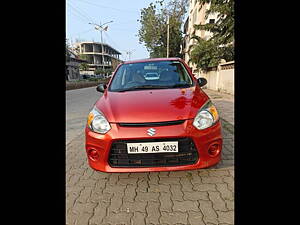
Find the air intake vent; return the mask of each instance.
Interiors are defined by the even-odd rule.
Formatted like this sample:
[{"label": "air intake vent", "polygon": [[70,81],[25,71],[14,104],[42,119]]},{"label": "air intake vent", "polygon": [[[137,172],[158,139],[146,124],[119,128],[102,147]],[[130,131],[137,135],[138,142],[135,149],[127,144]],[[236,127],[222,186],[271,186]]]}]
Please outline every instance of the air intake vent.
[{"label": "air intake vent", "polygon": [[[171,139],[161,139],[129,140],[122,140],[114,141],[111,147],[108,162],[111,167],[155,167],[174,166],[191,165],[196,163],[198,159],[198,153],[193,142],[191,138],[185,138]],[[159,153],[137,154],[127,154],[127,143],[142,142],[149,142],[149,141],[153,142],[168,141],[178,141],[178,148],[179,152],[173,153]]]},{"label": "air intake vent", "polygon": [[119,126],[126,127],[149,127],[162,126],[166,126],[182,124],[185,120],[176,120],[178,121],[174,121],[158,122],[141,123],[119,123],[118,122]]}]

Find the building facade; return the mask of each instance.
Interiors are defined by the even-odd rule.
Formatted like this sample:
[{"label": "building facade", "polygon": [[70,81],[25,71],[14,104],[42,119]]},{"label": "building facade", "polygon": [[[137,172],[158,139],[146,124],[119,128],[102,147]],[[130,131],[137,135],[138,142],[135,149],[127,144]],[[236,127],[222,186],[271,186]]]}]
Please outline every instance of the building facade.
[{"label": "building facade", "polygon": [[65,66],[66,71],[65,72],[66,80],[69,81],[79,80],[80,78],[80,74],[79,67],[81,63],[86,63],[86,61],[79,58],[75,53],[68,49],[66,49],[66,68]]},{"label": "building facade", "polygon": [[[93,72],[97,69],[110,69],[114,70],[115,61],[121,63],[122,61],[118,58],[120,57],[121,53],[107,44],[103,44],[98,42],[78,42],[80,43],[75,43],[75,48],[78,54],[83,55],[87,61],[88,63],[89,68],[89,72]],[[102,51],[103,48],[103,53]]]},{"label": "building facade", "polygon": [[190,60],[189,54],[191,50],[191,46],[197,42],[195,39],[191,39],[193,35],[194,36],[197,36],[203,39],[208,40],[212,35],[212,33],[208,31],[196,29],[195,30],[194,25],[199,25],[199,24],[203,25],[209,23],[215,23],[215,22],[217,18],[217,14],[213,14],[208,16],[208,18],[205,18],[206,14],[206,12],[210,7],[210,3],[205,3],[204,5],[200,5],[200,3],[196,0],[190,0],[189,3],[188,17],[185,22],[184,27],[184,42],[182,47],[183,55],[185,61],[192,69],[194,73],[197,73],[196,65],[189,63],[189,58]]}]

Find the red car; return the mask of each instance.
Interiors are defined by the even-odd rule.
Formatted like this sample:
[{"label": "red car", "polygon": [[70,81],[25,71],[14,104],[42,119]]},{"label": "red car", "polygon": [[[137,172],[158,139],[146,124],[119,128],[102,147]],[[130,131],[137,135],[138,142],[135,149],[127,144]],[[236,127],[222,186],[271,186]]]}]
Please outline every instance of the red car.
[{"label": "red car", "polygon": [[222,142],[221,127],[218,112],[208,97],[200,88],[207,83],[204,78],[196,79],[189,68],[181,58],[155,58],[135,61],[130,61],[120,64],[116,69],[108,85],[99,85],[96,89],[104,95],[97,101],[88,116],[85,132],[86,136],[86,151],[89,164],[93,169],[105,172],[138,172],[188,170],[208,167],[218,163],[221,159]]}]

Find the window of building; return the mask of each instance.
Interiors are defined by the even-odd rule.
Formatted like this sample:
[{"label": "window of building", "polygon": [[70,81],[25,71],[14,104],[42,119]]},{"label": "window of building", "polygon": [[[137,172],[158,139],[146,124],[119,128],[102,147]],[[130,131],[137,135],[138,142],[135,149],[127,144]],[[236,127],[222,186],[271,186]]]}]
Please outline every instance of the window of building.
[{"label": "window of building", "polygon": [[209,22],[209,24],[214,24],[215,23],[215,19],[210,19]]}]

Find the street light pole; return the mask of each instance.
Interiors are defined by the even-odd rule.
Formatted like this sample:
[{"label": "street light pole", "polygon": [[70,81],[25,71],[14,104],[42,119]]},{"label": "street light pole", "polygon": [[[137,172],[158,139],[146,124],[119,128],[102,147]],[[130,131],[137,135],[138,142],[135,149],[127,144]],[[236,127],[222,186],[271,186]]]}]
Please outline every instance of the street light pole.
[{"label": "street light pole", "polygon": [[[102,31],[103,33],[103,27],[101,27],[102,29],[100,30],[101,36],[101,44],[102,58],[102,63],[103,73],[105,69],[104,68],[104,55],[103,40]],[[101,22],[100,23],[101,25]]]},{"label": "street light pole", "polygon": [[167,58],[169,58],[169,15],[167,18]]},{"label": "street light pole", "polygon": [[102,59],[102,66],[104,72],[104,52],[103,43],[103,39],[102,32],[108,28],[106,27],[102,27],[106,24],[114,22],[112,21],[111,21],[101,24],[101,22],[100,20],[100,24],[90,23],[88,24],[95,25],[95,29],[100,31],[101,39],[101,43]]}]

